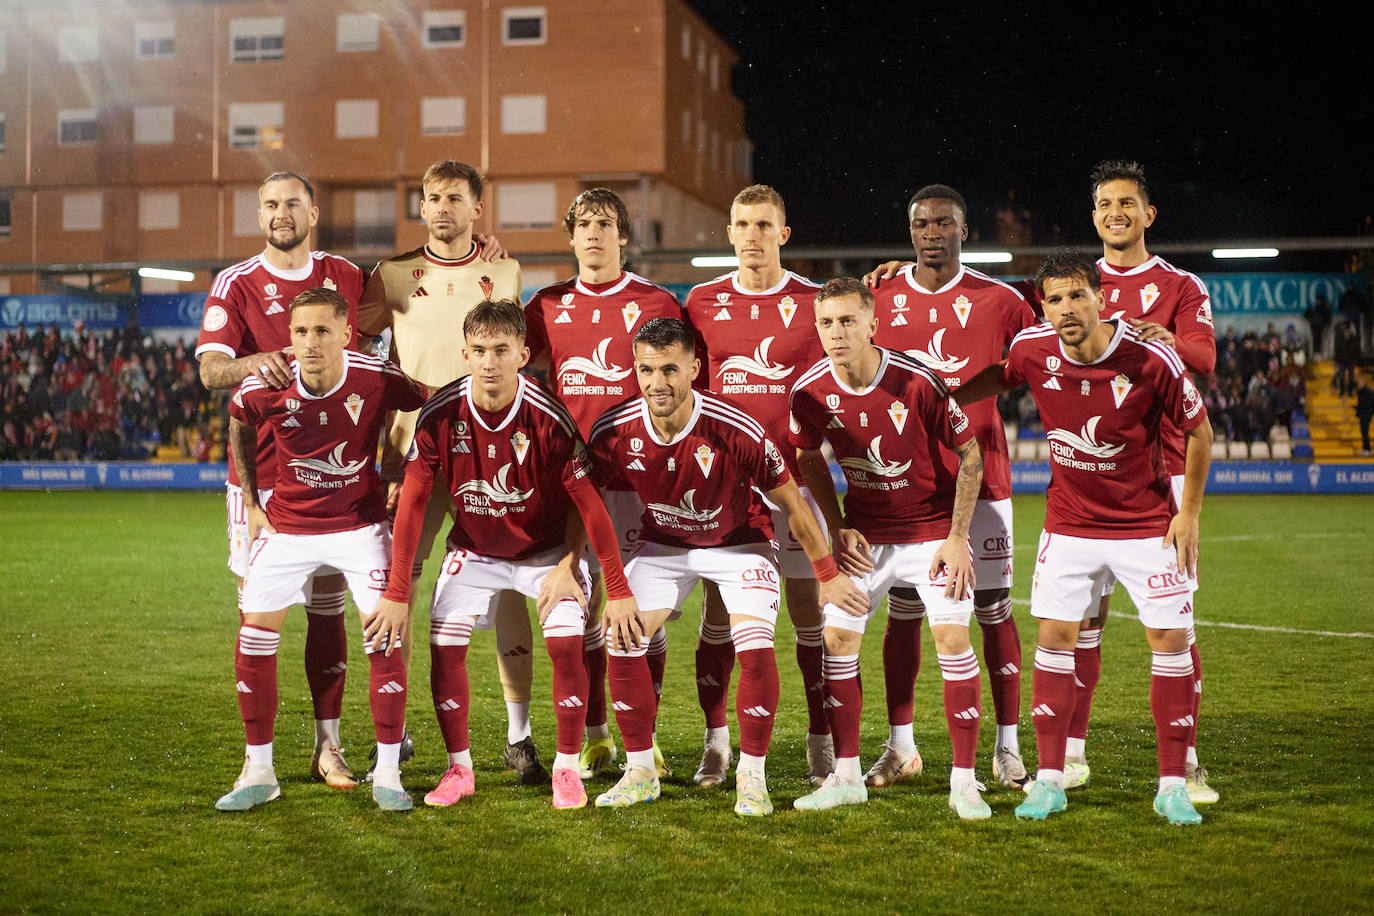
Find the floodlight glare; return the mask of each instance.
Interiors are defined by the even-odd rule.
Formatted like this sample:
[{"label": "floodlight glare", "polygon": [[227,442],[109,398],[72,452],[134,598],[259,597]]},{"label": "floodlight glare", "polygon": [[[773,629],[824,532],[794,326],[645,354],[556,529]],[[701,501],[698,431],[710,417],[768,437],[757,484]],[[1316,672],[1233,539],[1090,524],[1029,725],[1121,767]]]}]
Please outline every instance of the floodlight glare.
[{"label": "floodlight glare", "polygon": [[971,264],[985,264],[1008,263],[1012,261],[1012,253],[1004,251],[995,251],[973,252],[964,250],[960,254],[960,262]]},{"label": "floodlight glare", "polygon": [[194,272],[152,267],[143,267],[138,269],[138,275],[143,278],[172,280],[186,282],[194,280],[195,276]]},{"label": "floodlight glare", "polygon": [[1279,256],[1279,250],[1275,248],[1218,248],[1211,251],[1212,257],[1216,259],[1238,259],[1261,258],[1273,258]]},{"label": "floodlight glare", "polygon": [[734,268],[739,266],[739,262],[737,256],[698,256],[691,259],[691,266],[704,268],[707,267],[716,268],[723,267]]}]

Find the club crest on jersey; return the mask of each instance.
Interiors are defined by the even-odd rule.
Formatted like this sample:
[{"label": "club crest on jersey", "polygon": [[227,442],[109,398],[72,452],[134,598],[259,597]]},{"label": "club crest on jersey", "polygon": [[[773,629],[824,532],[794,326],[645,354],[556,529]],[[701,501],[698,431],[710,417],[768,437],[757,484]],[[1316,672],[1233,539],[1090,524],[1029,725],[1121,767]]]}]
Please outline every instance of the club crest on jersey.
[{"label": "club crest on jersey", "polygon": [[360,413],[364,403],[364,399],[355,393],[351,393],[345,401],[344,405],[352,421],[356,426],[359,421]]},{"label": "club crest on jersey", "polygon": [[297,398],[292,397],[285,400],[285,405],[290,413],[294,413],[299,411],[303,403]]},{"label": "club crest on jersey", "polygon": [[704,476],[708,478],[713,467],[716,456],[715,452],[707,445],[702,444],[694,451],[693,455]]},{"label": "club crest on jersey", "polygon": [[638,437],[633,437],[629,440],[630,450],[629,454],[639,456],[643,456],[644,440]]},{"label": "club crest on jersey", "polygon": [[490,277],[483,275],[479,281],[479,285],[485,297],[489,298],[492,296],[494,289],[494,283]]},{"label": "club crest on jersey", "polygon": [[637,302],[631,301],[621,309],[627,334],[633,330],[635,325],[641,314],[641,309]]},{"label": "club crest on jersey", "polygon": [[464,420],[458,420],[455,425],[455,431],[460,436],[466,436],[468,433],[468,423]]},{"label": "club crest on jersey", "polygon": [[953,306],[956,316],[960,323],[961,327],[966,327],[968,318],[971,311],[972,304],[968,297],[962,294],[954,300]]},{"label": "club crest on jersey", "polygon": [[1051,372],[1057,372],[1062,364],[1061,359],[1057,356],[1051,355],[1046,358],[1046,368]]},{"label": "club crest on jersey", "polygon": [[203,326],[206,331],[213,332],[220,330],[227,324],[228,318],[227,311],[222,307],[218,305],[213,305],[204,311]]},{"label": "club crest on jersey", "polygon": [[1130,380],[1123,374],[1119,374],[1111,380],[1111,388],[1115,405],[1119,409],[1122,405],[1125,398],[1132,387]]},{"label": "club crest on jersey", "polygon": [[561,298],[560,303],[560,307],[565,308],[569,308],[574,307],[573,301],[575,297],[573,293],[569,292],[564,294]]},{"label": "club crest on jersey", "polygon": [[278,287],[276,283],[267,283],[264,288],[264,292],[268,298],[276,298],[278,295]]},{"label": "club crest on jersey", "polygon": [[1200,393],[1191,380],[1185,375],[1183,379],[1183,403],[1185,418],[1190,420],[1196,416],[1203,407],[1203,403]]},{"label": "club crest on jersey", "polygon": [[412,277],[417,281],[423,278],[425,272],[423,268],[416,268],[412,270]]},{"label": "club crest on jersey", "polygon": [[337,291],[337,285],[333,279],[329,277],[325,277],[323,283],[324,288],[334,291]]},{"label": "club crest on jersey", "polygon": [[909,412],[905,406],[899,401],[894,400],[887,411],[899,435],[903,433],[905,425]]},{"label": "club crest on jersey", "polygon": [[730,293],[728,292],[721,292],[716,294],[717,303],[722,306],[727,305],[730,299]]},{"label": "club crest on jersey", "polygon": [[838,394],[834,393],[826,394],[826,404],[829,409],[834,410],[838,408],[840,404],[840,398]]},{"label": "club crest on jersey", "polygon": [[1196,317],[1199,322],[1205,324],[1210,327],[1214,327],[1213,317],[1209,299],[1204,299],[1197,309]]},{"label": "club crest on jersey", "polygon": [[906,311],[908,307],[907,304],[908,296],[905,294],[898,294],[894,296],[893,303],[893,310],[900,312]]},{"label": "club crest on jersey", "polygon": [[530,441],[528,436],[521,431],[517,431],[511,438],[511,443],[515,452],[517,464],[522,465],[529,448]]},{"label": "club crest on jersey", "polygon": [[1159,287],[1153,282],[1146,285],[1140,292],[1141,305],[1142,311],[1148,311],[1157,299],[1159,295]]},{"label": "club crest on jersey", "polygon": [[790,329],[790,323],[797,310],[797,306],[795,300],[790,296],[785,296],[779,301],[778,306],[779,312],[785,327]]}]

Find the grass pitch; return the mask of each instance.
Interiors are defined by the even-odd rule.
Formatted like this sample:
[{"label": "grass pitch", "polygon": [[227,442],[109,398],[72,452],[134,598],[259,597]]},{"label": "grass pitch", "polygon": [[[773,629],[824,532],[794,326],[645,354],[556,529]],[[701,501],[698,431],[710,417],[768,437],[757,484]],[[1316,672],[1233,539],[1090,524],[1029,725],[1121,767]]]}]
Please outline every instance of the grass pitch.
[{"label": "grass pitch", "polygon": [[[279,656],[281,695],[275,750],[283,798],[248,814],[220,814],[211,807],[239,770],[243,739],[233,690],[232,657],[237,621],[224,553],[222,496],[212,493],[24,493],[0,492],[0,527],[10,551],[0,581],[0,911],[140,912],[569,911],[622,912],[1017,911],[1374,911],[1374,809],[1369,778],[1374,752],[1374,563],[1374,496],[1210,496],[1203,514],[1204,587],[1196,603],[1206,680],[1199,750],[1222,797],[1196,829],[1171,829],[1150,810],[1156,763],[1148,708],[1149,654],[1137,622],[1117,617],[1108,627],[1089,749],[1093,785],[1071,793],[1069,810],[1037,825],[1013,819],[1018,794],[989,786],[992,821],[965,825],[945,806],[950,754],[930,636],[917,689],[917,735],[927,766],[920,780],[873,793],[868,806],[806,815],[790,806],[803,793],[805,716],[788,623],[778,624],[783,696],[768,770],[776,815],[748,822],[731,814],[732,792],[691,785],[702,736],[692,671],[696,607],[672,626],[659,739],[674,771],[659,802],[622,811],[554,812],[545,790],[520,789],[499,762],[506,731],[490,633],[478,634],[470,660],[478,795],[451,809],[384,815],[363,791],[340,793],[306,779],[313,727],[301,659],[304,625],[299,608],[287,620]],[[1033,768],[1034,738],[1028,713],[1034,628],[1025,600],[1043,499],[1017,498],[1017,616],[1025,647],[1021,747]],[[428,656],[421,650],[411,675],[409,722],[419,749],[404,776],[416,801],[443,773],[444,757],[428,696]],[[364,656],[355,640],[343,722],[349,760],[361,773],[371,743]],[[870,764],[886,735],[879,673],[882,618],[871,624],[863,655],[868,687],[862,763]],[[554,745],[547,662],[536,662],[535,738],[548,760]],[[979,775],[990,784],[991,702],[987,687]]]}]

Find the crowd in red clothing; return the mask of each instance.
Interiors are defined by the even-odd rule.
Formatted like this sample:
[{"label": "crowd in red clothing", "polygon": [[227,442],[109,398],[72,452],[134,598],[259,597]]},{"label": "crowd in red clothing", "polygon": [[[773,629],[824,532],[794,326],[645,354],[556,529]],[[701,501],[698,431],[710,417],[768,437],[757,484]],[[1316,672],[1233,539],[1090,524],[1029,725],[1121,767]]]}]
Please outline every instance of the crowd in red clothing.
[{"label": "crowd in red clothing", "polygon": [[22,325],[0,337],[0,460],[146,459],[156,455],[160,444],[176,444],[183,457],[194,457],[198,447],[208,461],[209,431],[202,431],[204,389],[199,383],[195,358],[184,342],[156,342],[131,329],[96,332],[78,327],[74,333],[62,334],[55,325],[30,332]]}]

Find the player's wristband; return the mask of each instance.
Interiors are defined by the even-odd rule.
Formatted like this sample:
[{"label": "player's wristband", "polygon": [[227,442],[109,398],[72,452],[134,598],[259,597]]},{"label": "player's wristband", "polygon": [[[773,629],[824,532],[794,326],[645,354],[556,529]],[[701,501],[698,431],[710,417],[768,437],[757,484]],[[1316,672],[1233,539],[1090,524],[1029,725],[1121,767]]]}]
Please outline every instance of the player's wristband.
[{"label": "player's wristband", "polygon": [[825,583],[835,578],[840,574],[835,560],[832,555],[828,554],[820,560],[812,562],[813,569],[819,582]]}]

